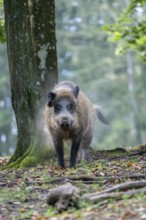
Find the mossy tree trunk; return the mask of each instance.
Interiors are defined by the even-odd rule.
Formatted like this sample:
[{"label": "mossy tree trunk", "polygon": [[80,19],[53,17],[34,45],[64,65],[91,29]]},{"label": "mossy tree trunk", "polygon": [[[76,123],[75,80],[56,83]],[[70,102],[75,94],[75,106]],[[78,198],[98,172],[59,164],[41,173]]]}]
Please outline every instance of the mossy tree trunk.
[{"label": "mossy tree trunk", "polygon": [[[6,28],[7,44],[9,64],[11,88],[12,94],[12,103],[17,123],[18,131],[18,137],[17,146],[14,154],[11,158],[10,163],[13,166],[21,167],[24,165],[32,165],[41,160],[40,158],[41,152],[44,148],[42,140],[43,140],[43,134],[41,125],[43,119],[38,122],[38,117],[44,117],[40,114],[40,110],[44,107],[48,90],[50,90],[53,84],[57,82],[58,77],[57,72],[57,56],[56,47],[55,24],[55,5],[54,0],[8,0],[4,0],[5,22]],[[39,151],[39,156],[35,153]],[[39,130],[37,125],[37,124],[39,124]]]}]

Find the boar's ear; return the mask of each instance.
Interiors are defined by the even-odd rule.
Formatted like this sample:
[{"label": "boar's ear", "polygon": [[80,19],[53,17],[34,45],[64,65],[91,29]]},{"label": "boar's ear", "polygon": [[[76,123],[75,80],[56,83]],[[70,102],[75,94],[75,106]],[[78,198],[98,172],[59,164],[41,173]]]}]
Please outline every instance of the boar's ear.
[{"label": "boar's ear", "polygon": [[79,89],[80,90],[79,86],[75,86],[73,91],[73,95],[77,98],[77,97],[79,93]]},{"label": "boar's ear", "polygon": [[47,106],[50,107],[54,106],[53,105],[53,102],[56,96],[57,95],[53,92],[49,92],[48,95],[48,102]]}]

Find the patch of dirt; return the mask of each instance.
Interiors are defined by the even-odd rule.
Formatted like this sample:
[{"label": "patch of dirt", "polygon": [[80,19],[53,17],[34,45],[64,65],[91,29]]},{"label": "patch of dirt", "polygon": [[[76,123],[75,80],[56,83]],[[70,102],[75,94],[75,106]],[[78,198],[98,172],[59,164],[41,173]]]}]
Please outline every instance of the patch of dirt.
[{"label": "patch of dirt", "polygon": [[[145,145],[126,150],[120,148],[109,151],[91,152],[92,158],[92,162],[88,164],[82,162],[77,164],[76,169],[70,169],[68,168],[63,170],[57,167],[57,163],[56,158],[53,158],[51,163],[46,164],[32,168],[12,170],[0,170],[0,220],[24,219],[41,220],[53,220],[60,219],[64,220],[71,219],[83,219],[90,220],[94,219],[98,220],[137,220],[146,219],[146,149]],[[56,187],[67,183],[68,181],[69,182],[80,190],[80,196],[77,202],[72,203],[71,205],[64,210],[58,212],[55,206],[47,205],[47,196],[50,191]],[[8,160],[8,158],[0,158],[0,166],[2,169]]]}]

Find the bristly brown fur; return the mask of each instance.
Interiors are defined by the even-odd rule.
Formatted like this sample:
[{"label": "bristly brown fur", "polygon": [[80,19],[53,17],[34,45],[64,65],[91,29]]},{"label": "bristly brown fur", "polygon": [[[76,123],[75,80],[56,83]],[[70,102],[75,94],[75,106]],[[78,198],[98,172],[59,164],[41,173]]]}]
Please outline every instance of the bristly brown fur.
[{"label": "bristly brown fur", "polygon": [[[88,150],[92,139],[94,123],[97,115],[96,114],[96,109],[91,102],[84,94],[81,90],[78,93],[79,88],[73,83],[69,81],[65,81],[60,83],[55,86],[52,92],[56,95],[54,100],[58,100],[65,97],[75,103],[75,111],[72,115],[73,119],[73,124],[71,129],[67,131],[65,131],[59,127],[57,122],[56,120],[56,116],[54,113],[54,109],[55,108],[46,106],[45,115],[46,123],[52,135],[54,141],[54,145],[60,145],[56,147],[58,152],[62,147],[63,149],[63,143],[62,143],[64,139],[71,139],[73,144],[72,143],[72,148],[71,152],[74,152],[74,149],[78,143],[79,145],[80,156],[82,160],[89,160]],[[77,88],[76,93],[77,98],[76,96],[75,98],[74,92],[74,88]],[[64,162],[62,162],[62,167],[64,164]],[[63,153],[62,149],[60,153]],[[74,163],[73,161],[73,165],[74,167]]]}]

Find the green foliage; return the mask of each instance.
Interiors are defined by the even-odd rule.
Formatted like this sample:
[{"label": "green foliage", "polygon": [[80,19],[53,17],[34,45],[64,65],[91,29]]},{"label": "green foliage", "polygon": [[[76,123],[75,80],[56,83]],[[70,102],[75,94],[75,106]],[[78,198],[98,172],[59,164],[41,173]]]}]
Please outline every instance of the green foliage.
[{"label": "green foliage", "polygon": [[116,53],[119,54],[123,53],[129,49],[134,50],[143,61],[146,62],[146,36],[145,38],[146,32],[146,15],[145,17],[146,1],[144,0],[135,1],[137,0],[131,0],[129,5],[124,11],[118,19],[119,20],[115,23],[110,25],[104,25],[102,29],[108,33],[110,35],[109,40],[110,41],[119,43],[117,48]]},{"label": "green foliage", "polygon": [[6,39],[4,38],[6,38],[5,33],[4,23],[4,19],[2,18],[0,18],[0,42],[5,42]]},{"label": "green foliage", "polygon": [[3,6],[3,2],[4,1],[0,0],[0,42],[5,42],[6,38],[5,33],[5,26],[4,21]]}]

